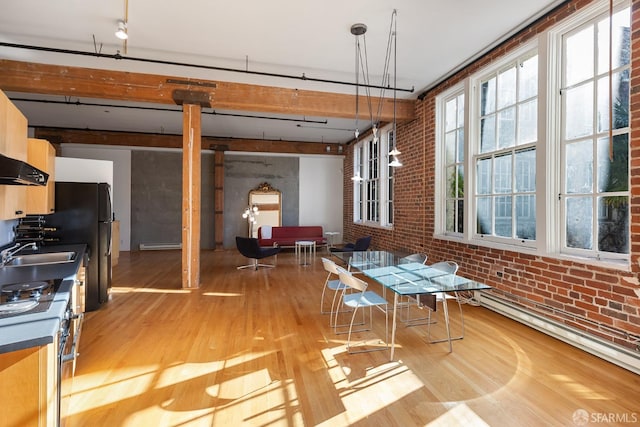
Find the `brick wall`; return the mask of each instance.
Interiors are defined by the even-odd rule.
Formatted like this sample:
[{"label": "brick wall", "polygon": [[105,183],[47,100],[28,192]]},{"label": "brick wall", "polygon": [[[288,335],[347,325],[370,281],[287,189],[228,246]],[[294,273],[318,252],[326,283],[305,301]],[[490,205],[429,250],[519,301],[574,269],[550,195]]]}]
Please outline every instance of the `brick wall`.
[{"label": "brick wall", "polygon": [[574,262],[464,244],[434,238],[435,150],[435,96],[571,14],[592,2],[587,0],[577,0],[568,2],[438,86],[430,90],[422,100],[416,101],[416,121],[398,126],[397,144],[404,167],[396,169],[395,217],[393,230],[365,226],[352,223],[353,199],[351,177],[353,173],[353,150],[347,150],[345,161],[344,237],[346,241],[353,241],[357,236],[372,235],[372,247],[380,249],[427,253],[431,262],[448,259],[458,262],[461,275],[490,284],[493,288],[492,293],[544,316],[629,348],[640,351],[640,288],[637,275],[640,271],[640,46],[640,0],[632,1],[631,144],[630,151],[631,171],[631,248],[632,272],[628,273]]}]

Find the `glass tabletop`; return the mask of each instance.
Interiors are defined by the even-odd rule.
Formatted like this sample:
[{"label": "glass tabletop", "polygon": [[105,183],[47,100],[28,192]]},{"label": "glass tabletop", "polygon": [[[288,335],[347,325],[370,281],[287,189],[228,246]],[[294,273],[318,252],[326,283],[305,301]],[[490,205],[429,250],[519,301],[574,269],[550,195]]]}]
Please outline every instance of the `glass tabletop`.
[{"label": "glass tabletop", "polygon": [[426,294],[440,292],[464,291],[490,289],[488,285],[453,274],[450,274],[420,263],[404,261],[402,255],[384,251],[366,251],[362,252],[338,252],[332,253],[348,264],[350,268],[357,268],[365,275],[375,280],[387,288],[399,294],[404,295]]}]

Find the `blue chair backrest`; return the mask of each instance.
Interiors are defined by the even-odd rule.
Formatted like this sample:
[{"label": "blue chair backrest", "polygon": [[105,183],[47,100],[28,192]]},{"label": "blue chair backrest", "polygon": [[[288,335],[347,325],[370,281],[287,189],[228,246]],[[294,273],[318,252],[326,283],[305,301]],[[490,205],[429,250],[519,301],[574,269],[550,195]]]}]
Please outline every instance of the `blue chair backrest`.
[{"label": "blue chair backrest", "polygon": [[369,247],[372,238],[371,236],[368,236],[357,239],[354,245],[354,251],[366,251]]}]

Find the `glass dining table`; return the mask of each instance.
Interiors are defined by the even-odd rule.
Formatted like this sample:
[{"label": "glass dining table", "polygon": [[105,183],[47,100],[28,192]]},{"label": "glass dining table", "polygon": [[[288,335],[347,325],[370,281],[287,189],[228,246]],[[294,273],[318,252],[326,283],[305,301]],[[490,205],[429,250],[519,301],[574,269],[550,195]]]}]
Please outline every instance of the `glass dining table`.
[{"label": "glass dining table", "polygon": [[[332,252],[333,255],[343,261],[352,273],[358,271],[382,285],[384,294],[389,290],[394,294],[390,359],[393,360],[395,347],[395,336],[397,325],[397,312],[399,297],[404,296],[409,296],[411,300],[417,301],[434,311],[436,310],[436,295],[440,293],[483,290],[490,289],[488,285],[453,274],[447,273],[424,264],[405,260],[403,255],[386,251],[364,251],[360,252]],[[449,344],[449,351],[452,352],[452,343],[449,326],[449,316],[446,298],[442,298],[442,304]]]}]

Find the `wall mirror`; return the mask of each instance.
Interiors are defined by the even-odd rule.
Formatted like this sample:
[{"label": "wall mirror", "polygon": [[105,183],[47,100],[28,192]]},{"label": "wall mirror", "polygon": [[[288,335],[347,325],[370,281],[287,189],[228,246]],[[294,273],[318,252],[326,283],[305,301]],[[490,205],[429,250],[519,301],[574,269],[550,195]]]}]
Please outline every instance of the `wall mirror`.
[{"label": "wall mirror", "polygon": [[281,192],[265,182],[249,192],[249,206],[258,206],[258,215],[254,216],[256,221],[252,228],[252,237],[258,237],[258,229],[262,226],[281,226],[282,213]]}]

